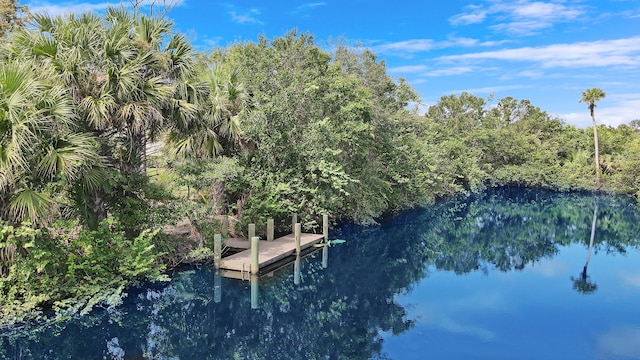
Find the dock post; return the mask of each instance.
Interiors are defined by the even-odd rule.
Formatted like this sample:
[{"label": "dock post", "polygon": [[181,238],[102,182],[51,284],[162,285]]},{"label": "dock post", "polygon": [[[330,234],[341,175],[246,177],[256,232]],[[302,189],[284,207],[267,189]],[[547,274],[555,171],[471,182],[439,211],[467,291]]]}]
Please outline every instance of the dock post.
[{"label": "dock post", "polygon": [[259,279],[258,274],[252,274],[250,279],[251,297],[251,309],[258,309],[259,307]]},{"label": "dock post", "polygon": [[324,246],[322,252],[322,268],[325,269],[328,267],[328,253],[329,251],[328,246]]},{"label": "dock post", "polygon": [[326,243],[328,242],[329,232],[329,223],[328,214],[323,214],[323,228],[324,242]]},{"label": "dock post", "polygon": [[223,215],[222,217],[221,230],[222,236],[227,237],[228,237],[229,233],[229,222],[228,215]]},{"label": "dock post", "polygon": [[222,238],[221,234],[214,234],[214,267],[219,270],[221,257],[222,242]]},{"label": "dock post", "polygon": [[267,241],[273,241],[275,232],[274,219],[268,219],[267,222]]},{"label": "dock post", "polygon": [[296,232],[295,231],[295,226],[298,222],[297,217],[297,213],[294,213],[292,216],[292,233]]},{"label": "dock post", "polygon": [[216,303],[220,303],[221,301],[221,290],[222,292],[221,285],[221,279],[220,270],[216,269],[214,273],[214,302]]},{"label": "dock post", "polygon": [[299,285],[300,283],[300,277],[301,273],[300,264],[300,256],[298,255],[295,260],[294,265],[294,283],[295,285]]},{"label": "dock post", "polygon": [[301,225],[300,223],[296,223],[294,229],[295,244],[296,254],[299,255],[300,255],[301,249]]},{"label": "dock post", "polygon": [[251,240],[251,266],[250,270],[252,274],[258,274],[259,270],[259,237],[252,237]]},{"label": "dock post", "polygon": [[255,232],[256,226],[254,223],[250,223],[248,226],[248,239],[251,239],[256,236]]}]

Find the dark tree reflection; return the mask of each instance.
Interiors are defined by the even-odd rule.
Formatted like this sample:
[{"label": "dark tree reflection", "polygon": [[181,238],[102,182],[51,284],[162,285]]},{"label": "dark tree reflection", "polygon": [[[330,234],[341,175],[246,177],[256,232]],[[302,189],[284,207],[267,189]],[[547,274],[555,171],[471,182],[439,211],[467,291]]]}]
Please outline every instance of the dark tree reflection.
[{"label": "dark tree reflection", "polygon": [[571,277],[572,282],[573,280],[573,288],[577,291],[584,294],[591,294],[597,290],[597,284],[593,283],[588,276],[587,271],[591,256],[593,248],[594,241],[596,229],[597,220],[598,204],[596,203],[594,210],[591,231],[589,246],[586,261],[580,276],[575,278]]},{"label": "dark tree reflection", "polygon": [[[382,221],[379,226],[365,227],[346,225],[334,230],[332,236],[348,241],[331,249],[329,268],[322,268],[321,251],[300,261],[299,285],[294,284],[293,264],[269,277],[259,278],[259,309],[252,309],[250,283],[218,277],[206,267],[175,274],[171,283],[152,285],[144,289],[132,291],[122,306],[108,310],[96,310],[87,316],[73,318],[47,327],[28,324],[20,330],[4,331],[0,337],[0,359],[145,359],[168,358],[194,359],[368,359],[381,357],[384,334],[401,334],[414,326],[415,319],[408,318],[406,309],[397,301],[398,295],[408,292],[434,269],[462,274],[474,271],[511,271],[523,269],[529,264],[554,256],[561,247],[587,239],[593,195],[550,192],[504,188],[402,213]],[[625,252],[628,247],[638,247],[640,217],[634,205],[626,199],[602,196],[598,198],[598,239],[592,238],[588,251]],[[586,266],[575,284],[589,290]]]}]

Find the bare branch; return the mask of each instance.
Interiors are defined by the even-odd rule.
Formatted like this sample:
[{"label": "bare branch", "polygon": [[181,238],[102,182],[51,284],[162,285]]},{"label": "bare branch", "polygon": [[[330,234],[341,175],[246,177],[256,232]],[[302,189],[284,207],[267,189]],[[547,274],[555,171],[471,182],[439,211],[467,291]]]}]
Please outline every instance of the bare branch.
[{"label": "bare branch", "polygon": [[[135,16],[145,11],[149,16],[157,15],[161,17],[164,17],[183,1],[181,0],[128,0],[129,3],[134,12]],[[121,0],[121,5],[123,2]]]}]

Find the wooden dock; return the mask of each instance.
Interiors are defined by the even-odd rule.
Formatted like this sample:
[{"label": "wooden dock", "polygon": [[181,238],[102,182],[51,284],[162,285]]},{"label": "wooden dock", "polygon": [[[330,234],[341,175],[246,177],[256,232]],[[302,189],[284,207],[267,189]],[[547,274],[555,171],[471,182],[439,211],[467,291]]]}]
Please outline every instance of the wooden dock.
[{"label": "wooden dock", "polygon": [[[296,246],[294,234],[290,234],[271,241],[267,241],[263,240],[259,241],[259,247],[258,258],[259,268],[263,268],[268,266],[296,253]],[[251,249],[247,249],[233,255],[220,259],[220,270],[230,270],[242,272],[250,272],[252,260],[251,257]],[[325,238],[325,235],[320,234],[300,233],[300,249],[302,250],[310,247],[314,244],[319,243]]]}]

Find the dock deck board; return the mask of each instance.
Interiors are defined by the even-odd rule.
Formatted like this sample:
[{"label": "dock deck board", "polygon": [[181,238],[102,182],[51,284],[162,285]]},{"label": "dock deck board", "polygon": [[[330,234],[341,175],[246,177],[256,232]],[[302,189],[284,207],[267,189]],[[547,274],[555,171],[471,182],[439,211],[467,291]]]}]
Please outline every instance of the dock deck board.
[{"label": "dock deck board", "polygon": [[[295,253],[295,241],[293,233],[271,241],[260,240],[259,245],[259,264],[260,268],[267,266]],[[251,263],[251,248],[221,259],[220,262],[220,268],[224,270],[231,270],[249,272]],[[301,233],[300,244],[301,250],[309,247],[316,243],[318,243],[325,237],[321,234]]]}]

